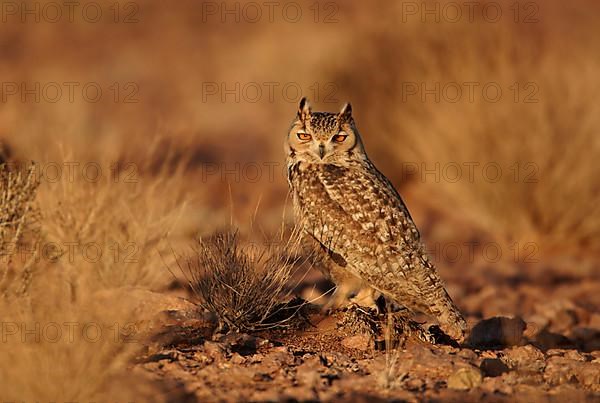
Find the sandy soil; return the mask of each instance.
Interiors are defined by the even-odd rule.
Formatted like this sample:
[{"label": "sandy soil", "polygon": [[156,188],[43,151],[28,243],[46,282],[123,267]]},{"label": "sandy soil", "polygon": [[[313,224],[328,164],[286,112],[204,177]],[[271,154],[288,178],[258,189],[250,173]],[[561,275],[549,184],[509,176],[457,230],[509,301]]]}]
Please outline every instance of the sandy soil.
[{"label": "sandy soil", "polygon": [[[435,344],[426,343],[413,336],[402,338],[399,348],[389,348],[383,335],[366,334],[358,327],[346,326],[348,311],[325,312],[314,306],[306,306],[288,329],[277,329],[251,334],[236,333],[224,334],[216,332],[216,323],[211,315],[198,313],[194,304],[175,296],[177,304],[163,304],[166,312],[143,323],[151,337],[143,339],[144,350],[134,367],[135,371],[165,385],[165,392],[170,398],[188,401],[511,401],[598,401],[600,397],[600,316],[598,312],[600,280],[592,276],[558,281],[550,271],[528,271],[527,277],[517,278],[501,267],[489,266],[484,277],[480,270],[446,275],[448,284],[466,315],[471,330],[468,339],[460,346],[439,337]],[[316,281],[318,274],[314,273],[306,277],[307,284]],[[383,329],[386,318],[379,318]],[[514,315],[499,315],[511,311]],[[140,302],[151,299],[139,297]],[[163,294],[157,299],[160,306]],[[148,311],[156,312],[156,306]]]}]

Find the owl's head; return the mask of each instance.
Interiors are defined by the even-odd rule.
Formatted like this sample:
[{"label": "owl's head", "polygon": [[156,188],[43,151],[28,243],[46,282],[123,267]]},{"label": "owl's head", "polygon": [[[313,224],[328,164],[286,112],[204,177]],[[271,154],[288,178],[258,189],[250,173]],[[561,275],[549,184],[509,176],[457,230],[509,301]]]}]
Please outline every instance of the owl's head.
[{"label": "owl's head", "polygon": [[299,102],[297,115],[290,129],[285,146],[289,158],[310,163],[331,164],[342,164],[350,160],[360,159],[365,156],[363,145],[353,119],[351,106],[348,102],[339,113],[313,112],[307,99],[303,97]]}]

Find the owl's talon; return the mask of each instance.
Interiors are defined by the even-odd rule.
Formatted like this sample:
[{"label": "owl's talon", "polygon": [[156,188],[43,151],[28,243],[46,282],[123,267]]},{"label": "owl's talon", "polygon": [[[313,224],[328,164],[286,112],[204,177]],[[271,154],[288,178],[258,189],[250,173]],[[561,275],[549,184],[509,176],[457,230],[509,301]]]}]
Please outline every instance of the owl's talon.
[{"label": "owl's talon", "polygon": [[375,309],[367,308],[354,304],[350,304],[338,312],[343,312],[342,317],[338,322],[338,327],[343,329],[353,334],[365,334],[369,336],[374,340],[375,348],[391,344],[391,347],[401,346],[405,344],[408,339],[412,337],[431,344],[436,344],[436,339],[433,333],[427,330],[419,323],[410,319],[410,312],[406,309],[386,315],[378,314]]},{"label": "owl's talon", "polygon": [[396,338],[401,340],[403,345],[407,341],[410,336],[415,337],[420,340],[434,345],[436,341],[434,335],[426,329],[419,323],[409,318],[406,311],[403,310],[389,315],[391,320],[388,320],[388,329],[385,330],[390,332],[389,328],[391,324],[391,330]]},{"label": "owl's talon", "polygon": [[338,323],[338,327],[347,329],[351,334],[366,334],[372,337],[376,337],[379,332],[379,328],[377,314],[372,309],[363,307],[353,303],[351,303],[342,310],[343,314],[341,319]]}]

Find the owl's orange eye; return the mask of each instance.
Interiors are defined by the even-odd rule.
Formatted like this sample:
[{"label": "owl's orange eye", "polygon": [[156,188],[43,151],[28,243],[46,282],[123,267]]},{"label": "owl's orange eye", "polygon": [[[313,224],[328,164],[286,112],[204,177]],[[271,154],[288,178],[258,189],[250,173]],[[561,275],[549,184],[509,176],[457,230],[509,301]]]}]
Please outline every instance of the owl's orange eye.
[{"label": "owl's orange eye", "polygon": [[345,134],[339,134],[334,136],[333,135],[333,140],[338,143],[341,143],[345,141],[345,140],[348,136]]},{"label": "owl's orange eye", "polygon": [[300,140],[305,141],[310,140],[312,138],[310,134],[303,132],[298,132],[297,135]]}]

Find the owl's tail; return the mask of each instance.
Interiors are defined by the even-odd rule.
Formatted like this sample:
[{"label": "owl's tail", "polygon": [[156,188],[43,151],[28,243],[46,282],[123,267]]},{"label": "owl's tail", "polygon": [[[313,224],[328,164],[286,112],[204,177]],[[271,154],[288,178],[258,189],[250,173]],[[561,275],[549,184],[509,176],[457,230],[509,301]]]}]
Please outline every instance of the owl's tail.
[{"label": "owl's tail", "polygon": [[420,260],[425,269],[424,272],[426,277],[425,284],[429,284],[424,291],[428,294],[425,299],[430,303],[425,307],[424,311],[437,318],[443,331],[451,337],[459,342],[464,340],[467,329],[467,324],[462,314],[449,295],[431,262],[427,258]]},{"label": "owl's tail", "polygon": [[464,340],[467,327],[467,323],[459,310],[453,302],[445,289],[442,288],[444,296],[439,301],[439,302],[430,307],[431,313],[437,318],[440,323],[440,326],[443,331],[451,337],[459,342]]},{"label": "owl's tail", "polygon": [[416,259],[415,266],[421,266],[421,270],[417,270],[412,280],[421,287],[421,291],[424,295],[421,299],[422,305],[415,308],[436,318],[440,324],[440,328],[449,336],[459,342],[464,341],[467,328],[467,323],[445,288],[443,283],[437,273],[436,269],[426,256],[423,254]]}]

